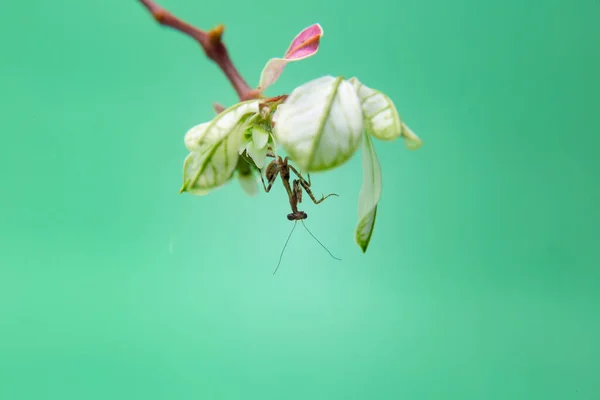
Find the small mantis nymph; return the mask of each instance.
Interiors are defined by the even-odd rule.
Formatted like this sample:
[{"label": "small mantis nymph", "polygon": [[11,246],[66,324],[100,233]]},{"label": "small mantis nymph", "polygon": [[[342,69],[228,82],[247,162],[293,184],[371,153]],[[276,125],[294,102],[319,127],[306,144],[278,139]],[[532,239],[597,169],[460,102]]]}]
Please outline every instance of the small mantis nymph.
[{"label": "small mantis nymph", "polygon": [[[260,175],[264,189],[267,193],[271,190],[278,175],[281,176],[281,180],[287,192],[292,212],[287,215],[287,219],[296,222],[300,220],[307,231],[334,259],[341,260],[333,255],[307,228],[303,220],[308,217],[307,213],[298,209],[298,203],[302,203],[302,190],[304,190],[315,204],[319,204],[329,197],[338,195],[334,193],[329,194],[318,199],[314,195],[311,189],[310,173],[307,180],[303,177],[298,170],[289,163],[288,157],[282,158],[270,152],[266,155],[275,159],[270,162],[266,168],[265,174],[268,182],[266,185],[261,172]],[[297,224],[295,223],[286,241],[278,262],[277,266],[273,274],[277,272],[286,246]],[[291,186],[290,184],[291,170],[299,179],[293,179]]]},{"label": "small mantis nymph", "polygon": [[[307,214],[303,211],[298,210],[297,205],[302,202],[302,189],[305,190],[315,204],[319,204],[327,198],[331,196],[338,196],[336,193],[332,193],[317,200],[312,192],[311,187],[310,174],[307,175],[308,179],[307,181],[292,165],[288,163],[288,157],[282,158],[271,153],[266,155],[275,159],[267,165],[265,174],[268,181],[268,185],[266,185],[261,173],[261,178],[265,191],[268,193],[271,189],[278,175],[281,175],[281,180],[287,192],[292,212],[286,216],[289,221],[298,220],[302,220],[307,218]],[[292,185],[290,185],[290,170],[300,179],[294,179]]]}]

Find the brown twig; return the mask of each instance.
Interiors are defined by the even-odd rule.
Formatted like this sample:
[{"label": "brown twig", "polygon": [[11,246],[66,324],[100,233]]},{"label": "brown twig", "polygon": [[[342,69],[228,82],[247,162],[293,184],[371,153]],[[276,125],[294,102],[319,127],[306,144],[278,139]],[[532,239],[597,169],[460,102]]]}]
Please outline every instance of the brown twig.
[{"label": "brown twig", "polygon": [[208,58],[214,61],[220,68],[233,86],[241,101],[260,97],[260,92],[250,88],[246,81],[242,77],[231,61],[226,48],[222,41],[222,37],[224,30],[224,26],[220,25],[206,32],[191,25],[181,20],[151,0],[139,0],[148,10],[157,22],[164,26],[168,26],[189,36],[195,40],[200,44]]}]

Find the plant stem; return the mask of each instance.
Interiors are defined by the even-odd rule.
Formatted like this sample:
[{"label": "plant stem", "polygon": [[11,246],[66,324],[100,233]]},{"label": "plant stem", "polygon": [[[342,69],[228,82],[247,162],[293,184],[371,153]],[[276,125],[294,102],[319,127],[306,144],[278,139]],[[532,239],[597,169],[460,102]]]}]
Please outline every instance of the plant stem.
[{"label": "plant stem", "polygon": [[207,57],[213,61],[218,65],[232,85],[241,101],[249,100],[260,97],[260,92],[250,88],[231,61],[227,50],[222,41],[222,37],[224,30],[224,25],[219,25],[207,32],[193,26],[181,20],[151,0],[139,0],[152,15],[159,24],[172,28],[185,34],[198,42],[203,49]]}]

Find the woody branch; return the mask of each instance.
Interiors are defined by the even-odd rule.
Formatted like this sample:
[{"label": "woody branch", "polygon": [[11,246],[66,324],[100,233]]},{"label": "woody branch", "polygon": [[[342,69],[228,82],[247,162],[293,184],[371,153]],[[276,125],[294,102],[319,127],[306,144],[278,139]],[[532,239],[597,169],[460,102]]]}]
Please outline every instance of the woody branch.
[{"label": "woody branch", "polygon": [[139,0],[152,15],[159,24],[172,28],[185,34],[198,42],[203,49],[207,57],[216,63],[226,76],[232,85],[241,101],[257,98],[259,96],[259,92],[250,88],[231,61],[227,50],[222,41],[222,37],[224,30],[224,26],[220,25],[208,31],[204,31],[189,24],[181,20],[163,8],[152,0]]}]

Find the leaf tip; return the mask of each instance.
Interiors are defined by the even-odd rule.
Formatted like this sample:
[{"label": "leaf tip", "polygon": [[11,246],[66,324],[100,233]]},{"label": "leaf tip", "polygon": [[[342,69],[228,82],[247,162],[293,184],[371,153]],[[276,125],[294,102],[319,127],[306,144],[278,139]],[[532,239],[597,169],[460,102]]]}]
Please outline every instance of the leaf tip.
[{"label": "leaf tip", "polygon": [[360,221],[355,233],[355,238],[356,242],[361,249],[364,255],[366,252],[371,240],[373,232],[376,219],[377,211],[377,206],[375,206],[365,217],[364,219]]},{"label": "leaf tip", "polygon": [[409,150],[418,150],[423,145],[423,141],[405,124],[403,122],[401,128],[405,147]]},{"label": "leaf tip", "polygon": [[365,254],[367,250],[368,246],[368,242],[364,242],[366,243],[359,243],[359,245],[363,254]]},{"label": "leaf tip", "polygon": [[189,184],[190,181],[188,180],[186,180],[183,184],[179,191],[179,194],[181,194],[187,191]]}]

